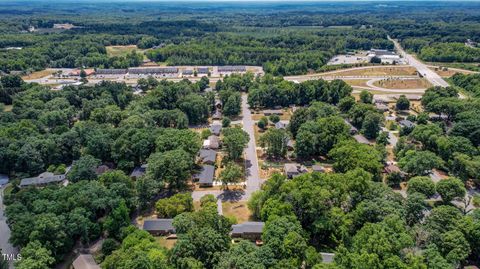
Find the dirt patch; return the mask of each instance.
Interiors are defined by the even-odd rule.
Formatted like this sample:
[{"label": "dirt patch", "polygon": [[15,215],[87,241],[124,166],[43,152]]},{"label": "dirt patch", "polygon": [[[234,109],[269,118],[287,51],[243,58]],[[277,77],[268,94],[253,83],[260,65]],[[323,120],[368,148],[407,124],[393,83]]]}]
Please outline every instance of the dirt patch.
[{"label": "dirt patch", "polygon": [[155,237],[156,240],[158,244],[168,249],[172,249],[175,245],[177,241],[177,239],[170,239],[164,236],[160,236],[162,237]]},{"label": "dirt patch", "polygon": [[249,209],[248,210],[247,202],[243,201],[238,201],[240,202],[226,202],[222,203],[223,211],[223,215],[227,217],[235,217],[237,221],[237,223],[242,223],[251,220],[251,213]]},{"label": "dirt patch", "polygon": [[416,89],[427,88],[431,87],[431,85],[427,80],[419,78],[417,79],[408,79],[393,78],[389,79],[386,79],[377,81],[373,83],[376,86],[388,89]]},{"label": "dirt patch", "polygon": [[39,79],[44,77],[52,75],[52,74],[56,72],[53,70],[40,70],[42,71],[37,71],[25,76],[22,76],[22,79],[25,80]]},{"label": "dirt patch", "polygon": [[4,111],[7,112],[9,112],[13,110],[13,105],[5,105],[4,107]]}]

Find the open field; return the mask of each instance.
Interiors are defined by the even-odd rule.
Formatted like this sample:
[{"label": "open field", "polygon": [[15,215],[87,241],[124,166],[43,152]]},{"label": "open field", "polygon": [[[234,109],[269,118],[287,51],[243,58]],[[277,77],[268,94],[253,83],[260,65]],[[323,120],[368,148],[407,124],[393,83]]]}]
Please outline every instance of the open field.
[{"label": "open field", "polygon": [[[386,66],[384,67],[376,67],[362,68],[345,70],[341,70],[325,73],[325,75],[342,76],[409,76],[416,75],[416,69],[412,67],[408,66]],[[322,75],[324,74],[319,74]]]},{"label": "open field", "polygon": [[46,70],[37,71],[25,76],[22,76],[22,79],[26,80],[33,79],[37,79],[45,77],[50,75],[54,73],[56,71],[49,69],[44,69]]},{"label": "open field", "polygon": [[354,79],[350,80],[344,80],[345,82],[351,86],[367,87],[369,86],[365,83],[370,79]]},{"label": "open field", "polygon": [[386,79],[377,81],[373,83],[376,86],[388,89],[415,89],[426,88],[431,87],[431,85],[427,80],[423,79],[398,79],[392,78],[394,79]]},{"label": "open field", "polygon": [[106,46],[107,55],[111,57],[120,56],[124,56],[130,53],[134,50],[136,50],[137,53],[142,53],[145,51],[138,48],[136,45],[127,45],[125,46]]},{"label": "open field", "polygon": [[239,202],[226,202],[222,203],[223,211],[223,215],[227,217],[235,217],[237,221],[237,223],[242,223],[250,220],[251,218],[251,213],[249,209],[248,210],[247,202],[245,201],[241,201]]}]

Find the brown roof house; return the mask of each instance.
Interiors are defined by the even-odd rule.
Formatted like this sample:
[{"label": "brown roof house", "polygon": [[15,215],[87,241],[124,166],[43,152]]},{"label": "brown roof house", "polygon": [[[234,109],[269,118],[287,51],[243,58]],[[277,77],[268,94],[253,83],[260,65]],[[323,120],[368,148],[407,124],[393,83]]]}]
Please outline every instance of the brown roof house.
[{"label": "brown roof house", "polygon": [[295,177],[308,172],[307,168],[303,165],[296,163],[286,163],[284,166],[284,172],[288,179],[291,179]]}]

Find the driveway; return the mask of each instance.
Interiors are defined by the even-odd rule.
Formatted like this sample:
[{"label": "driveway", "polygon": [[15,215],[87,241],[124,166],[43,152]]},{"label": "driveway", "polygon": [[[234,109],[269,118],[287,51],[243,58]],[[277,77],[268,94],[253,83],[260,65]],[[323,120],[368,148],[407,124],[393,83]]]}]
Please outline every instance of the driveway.
[{"label": "driveway", "polygon": [[[0,247],[2,250],[2,254],[17,254],[18,252],[19,251],[8,242],[10,237],[11,232],[6,222],[6,218],[4,215],[3,194],[4,189],[0,187]],[[13,261],[9,263],[9,268],[14,268],[13,265]],[[1,259],[4,256],[0,256]]]}]

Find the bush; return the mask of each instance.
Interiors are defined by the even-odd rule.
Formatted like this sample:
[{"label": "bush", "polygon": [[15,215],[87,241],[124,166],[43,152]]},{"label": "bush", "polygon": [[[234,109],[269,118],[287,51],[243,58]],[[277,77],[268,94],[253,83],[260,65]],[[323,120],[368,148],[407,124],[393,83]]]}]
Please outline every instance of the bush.
[{"label": "bush", "polygon": [[476,194],[478,195],[474,195],[473,198],[472,202],[475,207],[480,207],[480,195]]},{"label": "bush", "polygon": [[270,114],[269,119],[272,123],[276,123],[280,121],[280,117],[279,116],[274,114],[275,115],[271,115]]},{"label": "bush", "polygon": [[224,128],[228,128],[230,126],[231,122],[231,121],[228,117],[224,117],[222,120],[222,127]]},{"label": "bush", "polygon": [[206,139],[213,133],[209,130],[211,129],[205,129],[204,130],[203,129],[201,133],[201,137],[202,139]]},{"label": "bush", "polygon": [[265,129],[267,127],[268,123],[268,119],[266,117],[263,117],[258,121],[257,126],[261,129]]},{"label": "bush", "polygon": [[102,252],[104,256],[106,256],[110,255],[113,251],[117,249],[119,244],[118,243],[117,241],[111,238],[108,238],[104,240],[102,244]]}]

